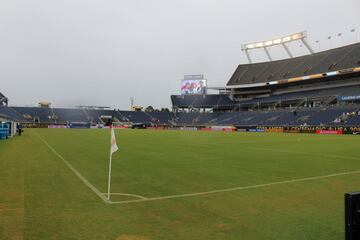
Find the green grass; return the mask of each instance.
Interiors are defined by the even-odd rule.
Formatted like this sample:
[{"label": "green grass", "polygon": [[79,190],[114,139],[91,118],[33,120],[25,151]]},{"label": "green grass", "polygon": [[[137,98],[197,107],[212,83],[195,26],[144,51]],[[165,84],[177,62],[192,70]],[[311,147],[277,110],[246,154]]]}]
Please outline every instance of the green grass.
[{"label": "green grass", "polygon": [[[106,204],[75,175],[41,140],[38,135],[44,139],[93,185],[102,192],[106,192],[110,135],[109,130],[26,129],[24,136],[0,142],[0,239],[107,239],[132,240],[237,239],[293,239],[336,240],[344,238],[344,209],[343,196],[345,192],[360,190],[360,174],[355,174],[234,191],[197,196],[122,204]],[[360,138],[356,136],[333,136],[302,134],[231,133],[209,132],[131,130],[116,130],[119,151],[113,155],[112,192],[137,194],[148,198],[208,191],[268,183],[360,170],[360,159],[359,154]],[[114,196],[113,201],[129,200],[134,198]]]}]

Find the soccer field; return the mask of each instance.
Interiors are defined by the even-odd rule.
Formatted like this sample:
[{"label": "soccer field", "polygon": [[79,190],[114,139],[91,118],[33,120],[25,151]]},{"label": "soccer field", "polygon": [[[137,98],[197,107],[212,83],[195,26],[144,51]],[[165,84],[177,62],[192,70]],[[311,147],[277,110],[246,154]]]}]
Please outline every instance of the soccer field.
[{"label": "soccer field", "polygon": [[113,155],[112,204],[106,203],[104,194],[107,190],[110,133],[108,129],[79,130],[73,129],[26,129],[23,136],[0,142],[0,239],[106,239],[123,240],[246,239],[338,240],[344,238],[344,206],[343,197],[345,192],[360,190],[360,140],[358,136],[345,135],[341,136],[302,134],[197,132],[185,131],[116,130],[119,151]]}]

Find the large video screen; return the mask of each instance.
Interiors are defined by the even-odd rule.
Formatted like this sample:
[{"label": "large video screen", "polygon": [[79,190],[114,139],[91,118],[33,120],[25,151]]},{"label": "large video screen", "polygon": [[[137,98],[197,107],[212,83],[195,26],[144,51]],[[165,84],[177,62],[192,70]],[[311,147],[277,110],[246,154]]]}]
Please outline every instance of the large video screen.
[{"label": "large video screen", "polygon": [[181,83],[181,94],[185,95],[186,94],[206,94],[206,81],[205,79],[199,80],[193,80],[183,79]]}]

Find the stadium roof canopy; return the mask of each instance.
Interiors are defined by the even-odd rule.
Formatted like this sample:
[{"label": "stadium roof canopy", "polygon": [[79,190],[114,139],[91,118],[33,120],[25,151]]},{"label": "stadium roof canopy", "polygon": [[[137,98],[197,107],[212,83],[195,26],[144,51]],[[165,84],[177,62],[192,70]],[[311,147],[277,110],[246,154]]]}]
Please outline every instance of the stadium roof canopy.
[{"label": "stadium roof canopy", "polygon": [[280,83],[286,83],[290,81],[294,81],[310,79],[314,77],[323,77],[336,75],[347,72],[343,70],[356,71],[360,72],[360,43],[354,44],[312,54],[288,59],[250,64],[245,64],[239,65],[227,84],[227,88],[256,87],[261,86],[272,85]]},{"label": "stadium roof canopy", "polygon": [[272,61],[272,58],[269,50],[272,46],[276,46],[279,45],[283,47],[291,59],[292,57],[293,59],[293,55],[287,45],[288,43],[296,41],[301,41],[309,51],[311,54],[315,52],[313,50],[306,40],[307,36],[307,31],[302,31],[304,32],[300,32],[282,37],[269,40],[251,43],[245,44],[242,45],[242,51],[244,51],[245,52],[248,59],[249,63],[253,63],[252,62],[249,51],[255,49],[263,49],[265,52],[269,60]]}]

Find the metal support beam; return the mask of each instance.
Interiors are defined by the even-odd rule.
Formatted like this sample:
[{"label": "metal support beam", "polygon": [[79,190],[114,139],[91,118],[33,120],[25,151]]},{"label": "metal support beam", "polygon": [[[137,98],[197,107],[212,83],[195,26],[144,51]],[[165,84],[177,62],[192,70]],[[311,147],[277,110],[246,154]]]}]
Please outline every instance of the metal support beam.
[{"label": "metal support beam", "polygon": [[248,51],[249,50],[245,50],[246,55],[249,63],[251,64],[252,62],[250,55]]},{"label": "metal support beam", "polygon": [[302,39],[301,40],[306,47],[312,55],[314,52],[314,51],[306,40],[304,38]]},{"label": "metal support beam", "polygon": [[250,55],[250,50],[259,49],[264,49],[265,52],[269,60],[271,61],[273,60],[269,50],[270,47],[274,46],[278,46],[278,45],[283,47],[290,58],[294,57],[287,44],[291,42],[298,42],[300,39],[303,44],[304,44],[308,51],[313,55],[314,51],[307,41],[306,39],[307,37],[307,32],[305,31],[301,31],[303,32],[299,32],[285,36],[277,38],[264,41],[255,42],[244,44],[241,45],[241,50],[244,51],[247,57],[249,63],[251,64],[252,62]]},{"label": "metal support beam", "polygon": [[267,47],[264,47],[264,49],[269,60],[272,61],[272,58],[269,51]]},{"label": "metal support beam", "polygon": [[290,58],[293,58],[293,56],[288,47],[285,43],[282,43],[282,45],[288,54]]}]

